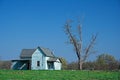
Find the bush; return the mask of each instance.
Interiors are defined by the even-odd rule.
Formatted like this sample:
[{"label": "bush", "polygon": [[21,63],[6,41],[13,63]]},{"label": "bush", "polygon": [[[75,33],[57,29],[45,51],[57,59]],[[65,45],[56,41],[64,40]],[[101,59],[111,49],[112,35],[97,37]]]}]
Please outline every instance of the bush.
[{"label": "bush", "polygon": [[10,69],[11,67],[11,61],[0,61],[0,69]]}]

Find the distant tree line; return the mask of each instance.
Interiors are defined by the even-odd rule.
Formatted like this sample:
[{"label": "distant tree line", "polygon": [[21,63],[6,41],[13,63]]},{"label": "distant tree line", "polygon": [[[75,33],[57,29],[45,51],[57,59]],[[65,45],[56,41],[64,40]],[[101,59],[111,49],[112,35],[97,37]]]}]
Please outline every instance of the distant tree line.
[{"label": "distant tree line", "polygon": [[[88,61],[83,64],[83,70],[120,70],[120,60],[116,60],[114,56],[107,54],[100,54],[102,55],[98,55],[96,59],[93,61]],[[79,70],[78,66],[78,62],[76,61],[77,62],[72,62],[68,63],[65,58],[61,58],[62,66],[62,70]],[[10,69],[11,67],[11,61],[1,61],[0,59],[0,69]]]},{"label": "distant tree line", "polygon": [[[111,56],[113,55],[106,54],[102,54],[98,56],[96,60],[92,61],[88,61],[83,64],[83,70],[120,70],[120,60],[116,60],[115,57]],[[66,64],[64,60],[65,65],[64,63],[63,66],[64,66],[63,69],[66,70],[78,70],[78,62],[74,62],[68,63],[66,61]]]},{"label": "distant tree line", "polygon": [[11,61],[1,61],[0,59],[0,69],[10,69],[11,65]]}]

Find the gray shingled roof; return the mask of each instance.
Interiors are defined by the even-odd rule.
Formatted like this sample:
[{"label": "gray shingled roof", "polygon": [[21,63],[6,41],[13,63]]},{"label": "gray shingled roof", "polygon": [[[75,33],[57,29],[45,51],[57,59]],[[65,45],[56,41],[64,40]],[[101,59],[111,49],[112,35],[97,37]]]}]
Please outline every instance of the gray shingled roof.
[{"label": "gray shingled roof", "polygon": [[[32,54],[34,53],[36,49],[23,49],[20,55],[20,58],[31,58]],[[38,49],[40,49],[45,55],[46,56],[50,57],[54,57],[53,52],[52,54],[52,50],[51,52],[48,48],[38,47]]]},{"label": "gray shingled roof", "polygon": [[23,49],[20,55],[20,58],[24,58],[25,57],[30,58],[36,49]]},{"label": "gray shingled roof", "polygon": [[50,57],[54,57],[53,52],[52,54],[52,50],[51,52],[48,48],[39,47],[43,52],[46,56]]}]

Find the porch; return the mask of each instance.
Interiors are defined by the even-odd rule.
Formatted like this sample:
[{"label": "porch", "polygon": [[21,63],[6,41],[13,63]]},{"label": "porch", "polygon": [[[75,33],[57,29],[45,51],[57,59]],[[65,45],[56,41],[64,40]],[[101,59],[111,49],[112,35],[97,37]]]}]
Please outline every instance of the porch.
[{"label": "porch", "polygon": [[18,60],[12,60],[12,64],[11,68],[15,70],[31,70],[31,60],[25,59],[22,59]]}]

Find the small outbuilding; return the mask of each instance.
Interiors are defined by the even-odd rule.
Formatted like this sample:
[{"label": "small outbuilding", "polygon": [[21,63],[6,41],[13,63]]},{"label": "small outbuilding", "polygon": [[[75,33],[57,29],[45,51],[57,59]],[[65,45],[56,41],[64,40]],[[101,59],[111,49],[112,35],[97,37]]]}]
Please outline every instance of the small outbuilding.
[{"label": "small outbuilding", "polygon": [[12,60],[12,64],[11,68],[14,70],[61,70],[61,66],[62,66],[61,60],[57,57],[54,56],[53,52],[48,49],[49,48],[38,47],[35,49],[23,49],[20,55],[20,59],[14,60]]}]

